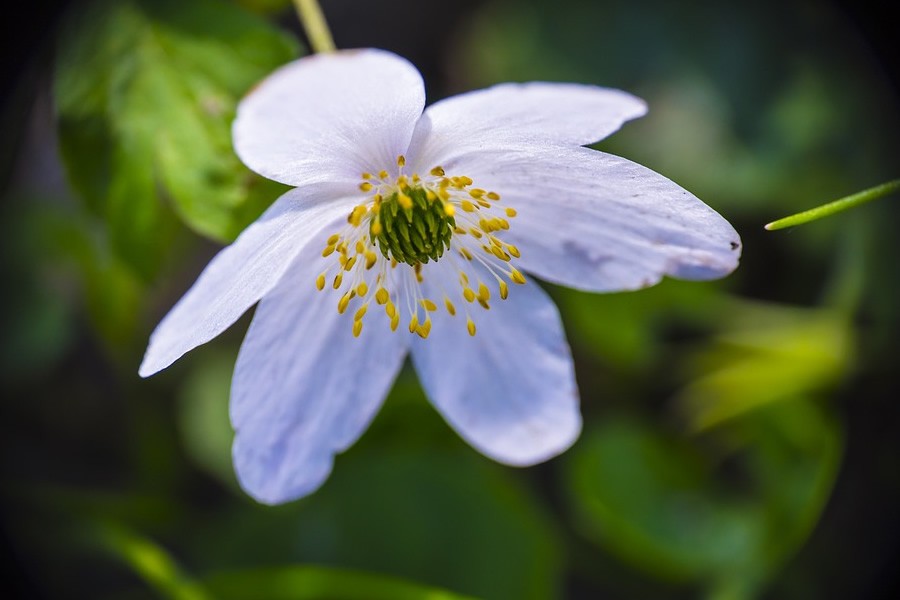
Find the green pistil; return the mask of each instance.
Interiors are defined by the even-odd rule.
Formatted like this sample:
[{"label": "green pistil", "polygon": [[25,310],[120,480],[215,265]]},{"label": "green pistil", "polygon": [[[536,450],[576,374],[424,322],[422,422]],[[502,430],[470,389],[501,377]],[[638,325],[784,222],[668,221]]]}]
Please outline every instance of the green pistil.
[{"label": "green pistil", "polygon": [[[406,194],[412,201],[411,207],[405,209],[400,205],[398,192],[393,194],[381,203],[378,214],[370,223],[370,236],[372,243],[376,243],[385,257],[406,263],[412,266],[438,260],[449,246],[455,224],[454,218],[446,215],[441,200],[428,200],[426,191],[422,188],[408,188]],[[376,236],[376,222],[380,224],[381,230]]]}]

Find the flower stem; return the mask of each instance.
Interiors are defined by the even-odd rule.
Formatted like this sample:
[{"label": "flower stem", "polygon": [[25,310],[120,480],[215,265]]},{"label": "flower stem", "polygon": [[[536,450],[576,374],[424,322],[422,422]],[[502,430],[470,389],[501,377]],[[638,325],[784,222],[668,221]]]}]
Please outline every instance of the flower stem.
[{"label": "flower stem", "polygon": [[334,52],[336,48],[331,33],[318,2],[318,0],[293,0],[298,16],[305,30],[313,52],[320,53]]},{"label": "flower stem", "polygon": [[766,230],[776,230],[794,226],[817,220],[822,218],[854,207],[869,201],[889,195],[900,190],[900,179],[896,179],[823,205],[815,208],[780,219],[765,225]]}]

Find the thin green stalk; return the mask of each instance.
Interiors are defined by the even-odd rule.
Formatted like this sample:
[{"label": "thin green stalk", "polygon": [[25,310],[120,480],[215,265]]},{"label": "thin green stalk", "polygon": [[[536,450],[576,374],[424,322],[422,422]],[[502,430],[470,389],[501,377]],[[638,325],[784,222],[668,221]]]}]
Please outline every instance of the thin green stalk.
[{"label": "thin green stalk", "polygon": [[783,218],[770,223],[765,226],[766,230],[777,230],[802,224],[822,218],[854,207],[869,201],[889,195],[900,190],[900,179],[896,179],[812,209]]},{"label": "thin green stalk", "polygon": [[336,48],[330,30],[317,0],[293,0],[298,16],[305,30],[313,52],[320,53],[334,52]]}]

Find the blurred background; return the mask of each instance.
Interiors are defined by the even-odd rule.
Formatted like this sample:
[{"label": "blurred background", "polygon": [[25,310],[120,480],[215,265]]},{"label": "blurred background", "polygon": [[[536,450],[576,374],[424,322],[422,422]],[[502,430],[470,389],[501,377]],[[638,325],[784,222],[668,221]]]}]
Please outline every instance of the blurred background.
[{"label": "blurred background", "polygon": [[596,147],[646,165],[685,186],[732,222],[744,240],[742,267],[726,280],[706,284],[671,281],[631,294],[592,295],[546,286],[560,307],[574,354],[585,420],[583,436],[569,452],[545,464],[522,471],[492,463],[462,442],[428,404],[411,369],[405,369],[373,426],[337,462],[325,487],[306,499],[275,508],[258,505],[238,489],[232,472],[227,404],[231,372],[249,317],[158,376],[142,381],[136,373],[150,331],[215,253],[285,189],[247,172],[230,150],[229,127],[236,101],[257,79],[305,51],[297,20],[286,0],[127,0],[116,2],[35,3],[28,21],[8,20],[3,66],[0,350],[3,560],[13,575],[0,583],[3,598],[182,599],[232,598],[589,599],[894,598],[900,559],[900,442],[898,198],[888,199],[795,230],[764,232],[764,223],[900,176],[897,55],[886,6],[807,0],[728,2],[540,0],[322,0],[338,47],[382,47],[406,56],[422,70],[430,100],[504,81],[574,81],[624,88],[648,100],[650,114]]}]

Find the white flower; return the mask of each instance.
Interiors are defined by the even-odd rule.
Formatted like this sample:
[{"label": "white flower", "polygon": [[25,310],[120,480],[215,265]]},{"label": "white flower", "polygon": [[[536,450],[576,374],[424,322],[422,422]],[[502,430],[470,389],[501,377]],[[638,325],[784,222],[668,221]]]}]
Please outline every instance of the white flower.
[{"label": "white flower", "polygon": [[550,282],[594,292],[638,289],[655,284],[665,275],[696,280],[721,277],[737,267],[740,238],[726,221],[691,194],[660,175],[624,159],[582,147],[610,135],[626,121],[645,114],[644,102],[624,92],[591,86],[547,83],[505,84],[439,101],[423,112],[425,98],[421,76],[408,61],[382,50],[357,50],[302,58],[278,70],[241,102],[233,129],[236,152],[252,170],[293,187],[230,245],[220,252],[153,333],[139,374],[148,377],[222,332],[259,300],[259,304],[239,354],[232,383],[231,417],[236,433],[233,452],[238,479],[250,495],[265,503],[280,503],[315,491],[329,475],[334,456],[356,441],[378,410],[408,352],[431,401],[455,430],[481,453],[509,465],[531,465],[555,456],[575,442],[581,427],[573,365],[558,314],[548,295],[522,275],[524,271]]}]

